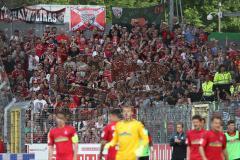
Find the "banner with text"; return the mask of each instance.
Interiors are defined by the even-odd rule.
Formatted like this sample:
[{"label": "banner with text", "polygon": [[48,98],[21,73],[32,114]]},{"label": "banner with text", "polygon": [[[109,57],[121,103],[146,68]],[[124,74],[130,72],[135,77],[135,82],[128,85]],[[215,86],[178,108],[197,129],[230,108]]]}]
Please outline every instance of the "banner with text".
[{"label": "banner with text", "polygon": [[115,24],[126,24],[137,25],[142,26],[148,23],[149,24],[156,23],[154,24],[159,25],[161,22],[162,17],[164,9],[164,5],[157,5],[155,6],[143,8],[128,8],[112,7],[112,23]]},{"label": "banner with text", "polygon": [[5,7],[3,7],[0,11],[0,21],[4,21],[8,22],[13,21],[21,21],[29,23],[41,23],[60,24],[64,24],[64,22],[65,8],[62,9],[57,11],[50,11],[43,8],[37,9],[30,8],[26,7],[22,7],[14,9],[10,9],[10,10]]}]

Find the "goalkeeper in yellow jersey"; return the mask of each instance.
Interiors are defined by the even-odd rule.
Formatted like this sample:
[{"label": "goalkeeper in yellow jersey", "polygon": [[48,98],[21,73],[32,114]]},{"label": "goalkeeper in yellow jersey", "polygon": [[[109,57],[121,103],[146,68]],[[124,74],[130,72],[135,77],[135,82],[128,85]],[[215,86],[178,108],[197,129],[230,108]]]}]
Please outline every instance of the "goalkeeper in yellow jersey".
[{"label": "goalkeeper in yellow jersey", "polygon": [[[133,118],[133,113],[134,107],[130,106],[124,106],[123,109],[123,120],[122,120],[117,123],[112,141],[107,144],[108,147],[113,146],[118,146],[118,152],[117,150],[116,160],[137,160],[138,156],[143,152],[144,147],[148,145],[149,142],[148,135],[142,123],[134,119]],[[140,143],[141,140],[141,145]]]}]

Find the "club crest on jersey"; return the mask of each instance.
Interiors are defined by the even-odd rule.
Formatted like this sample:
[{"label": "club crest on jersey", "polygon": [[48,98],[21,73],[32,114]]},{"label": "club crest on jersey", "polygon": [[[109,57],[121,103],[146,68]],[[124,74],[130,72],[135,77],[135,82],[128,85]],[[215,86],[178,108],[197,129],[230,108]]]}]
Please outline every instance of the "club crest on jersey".
[{"label": "club crest on jersey", "polygon": [[65,130],[64,133],[66,136],[68,134],[67,130]]},{"label": "club crest on jersey", "polygon": [[221,137],[220,135],[220,141],[224,140],[223,139],[222,135]]}]

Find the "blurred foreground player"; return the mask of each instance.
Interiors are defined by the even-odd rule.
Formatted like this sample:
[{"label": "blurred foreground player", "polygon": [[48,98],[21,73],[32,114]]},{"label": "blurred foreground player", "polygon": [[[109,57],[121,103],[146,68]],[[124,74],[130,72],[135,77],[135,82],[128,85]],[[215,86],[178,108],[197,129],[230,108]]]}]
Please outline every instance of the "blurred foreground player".
[{"label": "blurred foreground player", "polygon": [[[115,132],[114,133],[113,139],[109,144],[108,142],[107,146],[114,146],[118,145],[118,149],[117,153],[116,160],[136,160],[143,151],[144,147],[146,147],[147,146],[149,142],[148,135],[146,132],[142,123],[132,118],[134,113],[133,110],[134,108],[131,106],[124,106],[123,109],[123,117],[124,119],[116,124]],[[140,142],[141,140],[141,144],[140,146]]]},{"label": "blurred foreground player", "polygon": [[211,130],[206,132],[205,136],[201,139],[201,145],[199,148],[200,153],[202,157],[202,160],[228,160],[228,155],[226,149],[226,138],[223,132],[221,132],[221,127],[222,121],[220,117],[218,116],[214,116],[211,120]]},{"label": "blurred foreground player", "polygon": [[199,149],[201,140],[205,133],[205,131],[206,130],[202,129],[202,117],[200,115],[196,115],[192,117],[192,120],[193,130],[188,131],[187,134],[186,140],[187,148],[187,160],[202,160],[202,158],[199,152]]},{"label": "blurred foreground player", "polygon": [[[102,160],[102,156],[103,156],[102,154],[105,144],[111,141],[112,140],[115,129],[116,123],[120,120],[121,116],[121,114],[120,110],[116,109],[114,110],[112,110],[109,115],[109,119],[110,123],[105,127],[101,136],[102,139],[101,144],[99,159],[100,160]],[[114,147],[110,147],[108,150],[108,152],[106,160],[114,160],[116,159],[116,155],[117,151],[115,145]]]},{"label": "blurred foreground player", "polygon": [[77,160],[78,142],[78,138],[77,134],[75,130],[72,126],[69,126],[65,125],[66,120],[66,116],[64,112],[58,112],[56,115],[56,119],[57,127],[50,130],[48,137],[49,154],[48,159],[48,160],[52,160],[53,156],[53,152],[54,144],[56,147],[56,160]]}]

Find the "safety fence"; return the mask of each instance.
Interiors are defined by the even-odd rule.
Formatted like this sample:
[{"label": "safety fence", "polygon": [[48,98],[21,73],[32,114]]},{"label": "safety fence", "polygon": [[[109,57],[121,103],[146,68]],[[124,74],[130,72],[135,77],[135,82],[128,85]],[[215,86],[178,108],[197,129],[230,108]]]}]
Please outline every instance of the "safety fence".
[{"label": "safety fence", "polygon": [[[108,109],[102,108],[78,108],[74,109],[64,108],[58,107],[60,108],[55,108],[47,107],[37,112],[34,109],[34,105],[31,103],[30,107],[26,109],[25,119],[26,118],[24,131],[25,135],[25,143],[47,143],[47,135],[50,129],[55,126],[55,113],[60,110],[62,110],[68,114],[68,120],[67,124],[74,126],[78,134],[81,143],[96,143],[100,142],[100,135],[102,131],[104,124],[107,124],[108,120]],[[36,103],[35,106],[36,108]]]},{"label": "safety fence", "polygon": [[[9,121],[8,122],[8,149],[11,153],[24,152],[25,150],[24,144],[42,144],[47,143],[47,135],[50,129],[55,126],[55,114],[57,110],[61,109],[68,113],[68,124],[73,125],[76,129],[81,143],[89,144],[98,143],[100,142],[100,135],[105,124],[108,124],[108,118],[109,108],[83,108],[77,107],[77,109],[44,107],[40,112],[36,112],[34,105],[30,102],[24,104],[16,103],[8,112]],[[228,120],[232,119],[236,121],[237,128],[240,129],[240,102],[216,102],[212,103],[206,103],[187,105],[178,105],[174,106],[166,105],[151,105],[139,108],[137,114],[139,120],[143,121],[146,127],[152,135],[154,144],[167,144],[170,137],[175,131],[175,127],[176,123],[181,122],[185,125],[185,130],[191,129],[191,117],[195,114],[201,114],[206,120],[206,128],[209,128],[209,123],[210,119],[213,114],[218,114],[222,116],[224,124],[224,130],[226,129],[226,125]]]},{"label": "safety fence", "polygon": [[[154,105],[142,107],[138,109],[138,119],[142,121],[151,134],[153,138],[154,143],[168,143],[169,138],[175,131],[175,127],[178,122],[183,123],[185,130],[191,129],[191,117],[195,114],[199,114],[206,119],[206,128],[209,128],[210,121],[211,115],[218,114],[222,116],[224,126],[223,129],[226,130],[227,121],[231,119],[236,121],[237,128],[240,128],[240,102],[223,102],[203,103],[188,105],[180,105],[172,106],[168,105],[156,106]],[[100,140],[100,136],[104,125],[108,123],[108,118],[109,108],[83,108],[77,107],[76,109],[60,108],[61,109],[68,113],[68,124],[73,125],[78,133],[80,141],[80,143],[98,143]],[[24,131],[25,135],[25,143],[29,144],[34,143],[47,143],[47,135],[49,131],[55,124],[55,113],[59,108],[46,107],[38,112],[35,111],[32,103],[29,108],[26,109],[25,118],[26,118]]]},{"label": "safety fence", "polygon": [[156,105],[139,108],[138,112],[138,116],[139,120],[143,121],[146,127],[151,134],[155,143],[168,143],[171,135],[175,132],[176,124],[180,121],[184,126],[185,130],[191,129],[191,117],[196,114],[200,115],[206,119],[206,128],[209,129],[210,120],[211,116],[215,114],[221,115],[223,122],[223,129],[226,130],[227,123],[230,119],[236,121],[237,128],[240,129],[240,102],[214,102],[212,103],[199,104],[187,105],[175,105],[177,106],[164,105],[156,106]]}]

